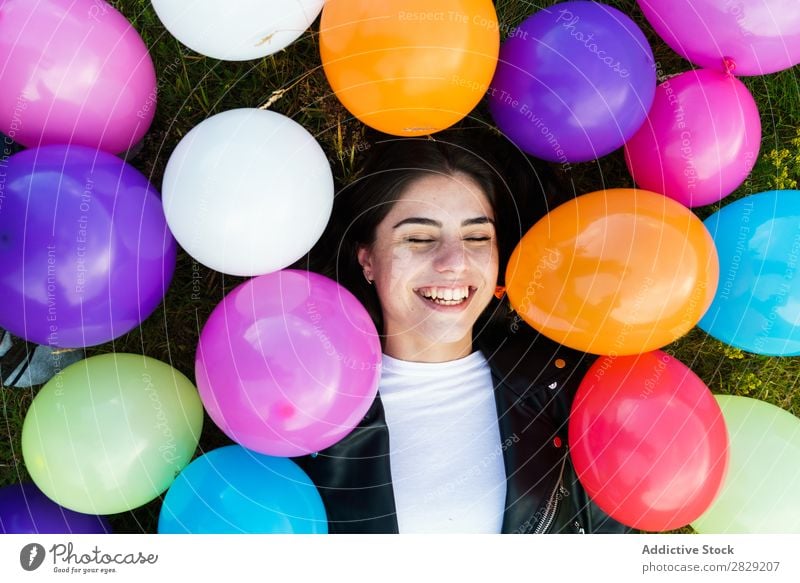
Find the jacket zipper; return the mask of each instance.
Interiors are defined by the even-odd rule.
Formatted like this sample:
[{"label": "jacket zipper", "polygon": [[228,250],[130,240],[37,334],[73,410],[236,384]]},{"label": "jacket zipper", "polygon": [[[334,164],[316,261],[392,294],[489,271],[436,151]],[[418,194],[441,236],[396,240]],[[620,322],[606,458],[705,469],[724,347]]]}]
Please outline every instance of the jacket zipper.
[{"label": "jacket zipper", "polygon": [[563,496],[569,492],[562,485],[563,473],[567,457],[567,453],[564,454],[556,486],[553,490],[548,500],[542,517],[536,526],[531,532],[533,534],[542,534],[547,532],[550,528],[556,516],[559,505],[559,495]]}]

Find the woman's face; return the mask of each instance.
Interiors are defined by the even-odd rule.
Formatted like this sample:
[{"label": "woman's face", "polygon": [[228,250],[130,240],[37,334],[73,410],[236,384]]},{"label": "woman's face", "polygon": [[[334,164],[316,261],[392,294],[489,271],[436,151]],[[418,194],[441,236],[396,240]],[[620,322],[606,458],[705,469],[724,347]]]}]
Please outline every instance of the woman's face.
[{"label": "woman's face", "polygon": [[493,210],[481,187],[468,175],[458,173],[452,176],[431,174],[413,181],[377,228],[374,243],[359,250],[358,259],[368,277],[373,280],[381,304],[387,345],[400,343],[421,350],[440,344],[472,344],[472,327],[495,293],[498,271],[498,254]]}]

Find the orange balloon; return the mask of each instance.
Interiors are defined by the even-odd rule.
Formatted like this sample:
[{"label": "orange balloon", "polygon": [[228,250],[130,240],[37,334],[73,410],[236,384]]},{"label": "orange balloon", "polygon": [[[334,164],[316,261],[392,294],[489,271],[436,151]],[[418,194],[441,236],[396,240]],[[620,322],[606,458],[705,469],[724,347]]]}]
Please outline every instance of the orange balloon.
[{"label": "orange balloon", "polygon": [[494,73],[499,53],[499,24],[492,0],[328,0],[323,8],[319,38],[323,68],[336,96],[352,114],[366,124],[385,133],[402,136],[426,135],[445,129],[467,116],[486,93]]},{"label": "orange balloon", "polygon": [[665,196],[644,190],[610,189],[580,196],[556,208],[531,228],[513,252],[506,271],[507,293],[513,308],[532,327],[561,344],[586,352],[616,356],[642,353],[657,349],[679,338],[696,325],[712,302],[719,280],[719,261],[713,240],[701,221],[688,208]]}]

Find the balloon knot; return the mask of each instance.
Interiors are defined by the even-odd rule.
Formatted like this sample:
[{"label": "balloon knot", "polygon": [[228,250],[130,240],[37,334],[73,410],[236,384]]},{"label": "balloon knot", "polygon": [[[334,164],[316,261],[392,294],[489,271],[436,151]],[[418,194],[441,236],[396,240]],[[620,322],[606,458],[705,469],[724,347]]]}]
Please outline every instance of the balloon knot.
[{"label": "balloon knot", "polygon": [[729,57],[723,57],[723,67],[725,71],[725,74],[729,76],[729,77],[733,77],[733,72],[736,68],[736,64],[733,58]]},{"label": "balloon knot", "polygon": [[494,294],[497,299],[502,299],[507,289],[503,286],[496,286],[496,288]]}]

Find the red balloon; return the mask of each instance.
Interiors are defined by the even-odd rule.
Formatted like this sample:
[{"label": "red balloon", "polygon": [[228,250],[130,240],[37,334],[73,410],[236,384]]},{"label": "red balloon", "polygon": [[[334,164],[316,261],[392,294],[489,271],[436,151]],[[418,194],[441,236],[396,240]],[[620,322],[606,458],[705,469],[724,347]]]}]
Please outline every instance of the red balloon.
[{"label": "red balloon", "polygon": [[719,405],[703,381],[681,362],[660,350],[643,354],[618,357],[607,356],[597,360],[584,378],[575,397],[569,422],[569,441],[574,465],[580,481],[593,501],[613,518],[634,528],[650,531],[664,531],[687,525],[700,516],[712,503],[720,490],[728,465],[728,435]]}]

